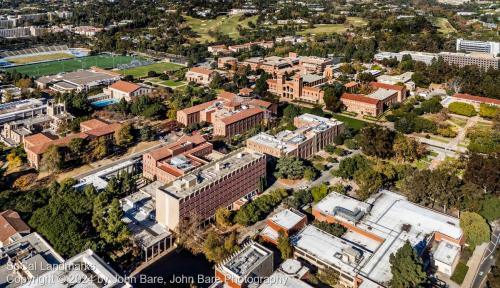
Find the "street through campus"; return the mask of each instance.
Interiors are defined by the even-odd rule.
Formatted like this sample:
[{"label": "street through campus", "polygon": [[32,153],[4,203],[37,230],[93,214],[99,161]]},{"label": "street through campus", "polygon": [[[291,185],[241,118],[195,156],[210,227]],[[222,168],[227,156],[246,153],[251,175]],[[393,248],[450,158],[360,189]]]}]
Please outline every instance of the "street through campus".
[{"label": "street through campus", "polygon": [[[481,288],[485,286],[485,282],[488,276],[488,274],[492,266],[495,265],[495,256],[497,252],[497,248],[500,242],[500,226],[497,221],[493,227],[492,235],[491,240],[488,244],[477,270],[472,284],[472,288]],[[498,266],[500,263],[496,263]]]}]

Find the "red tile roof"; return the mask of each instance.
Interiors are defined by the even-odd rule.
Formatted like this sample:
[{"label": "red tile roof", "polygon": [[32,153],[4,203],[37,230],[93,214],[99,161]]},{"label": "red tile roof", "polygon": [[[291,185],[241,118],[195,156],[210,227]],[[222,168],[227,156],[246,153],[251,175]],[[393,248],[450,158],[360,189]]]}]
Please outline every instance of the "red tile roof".
[{"label": "red tile roof", "polygon": [[350,100],[367,103],[370,104],[377,105],[380,101],[376,99],[371,98],[365,95],[359,94],[355,94],[345,93],[341,96],[341,100],[344,99]]},{"label": "red tile roof", "polygon": [[221,100],[213,100],[208,102],[207,102],[184,109],[179,111],[189,115],[190,114],[199,112],[205,109],[219,101]]},{"label": "red tile roof", "polygon": [[89,120],[80,122],[80,127],[84,127],[88,130],[90,130],[105,126],[106,126],[109,124],[99,119],[91,119]]},{"label": "red tile roof", "polygon": [[228,117],[221,119],[222,122],[227,125],[237,122],[250,117],[256,115],[260,113],[263,113],[263,110],[259,108],[254,107],[254,108],[247,109],[240,112],[232,115]]},{"label": "red tile roof", "polygon": [[33,145],[39,145],[45,143],[47,143],[53,141],[53,139],[49,138],[49,137],[42,133],[39,133],[25,137],[24,138],[24,142],[27,142]]},{"label": "red tile roof", "polygon": [[377,82],[371,82],[370,85],[374,87],[381,88],[388,90],[395,90],[399,92],[402,92],[405,88],[404,86],[394,85]]},{"label": "red tile roof", "polygon": [[221,92],[218,96],[218,97],[227,101],[232,101],[236,96],[237,98],[237,95],[233,93],[225,91]]},{"label": "red tile roof", "polygon": [[114,89],[127,93],[131,93],[141,88],[141,86],[137,84],[125,81],[120,80],[111,85],[110,88]]},{"label": "red tile roof", "polygon": [[[154,160],[158,161],[162,159],[164,159],[172,155],[172,148],[184,144],[188,142],[192,143],[196,146],[206,142],[206,140],[203,136],[199,135],[191,135],[193,136],[184,135],[179,139],[175,142],[168,145],[164,147],[159,148],[148,153]],[[195,147],[191,150],[196,149]]]},{"label": "red tile roof", "polygon": [[7,239],[16,234],[16,233],[20,233],[24,232],[29,233],[30,229],[20,217],[18,213],[12,210],[7,210],[0,213],[0,242],[5,243]]},{"label": "red tile roof", "polygon": [[246,95],[248,95],[252,93],[253,91],[253,89],[249,88],[243,88],[239,90],[239,94]]},{"label": "red tile roof", "polygon": [[207,75],[209,75],[214,72],[213,71],[209,69],[201,67],[193,67],[190,69],[190,73],[191,72]]},{"label": "red tile roof", "polygon": [[273,103],[259,99],[252,99],[249,103],[253,105],[266,108],[266,109],[270,107]]},{"label": "red tile roof", "polygon": [[451,97],[466,100],[475,101],[483,103],[498,105],[500,105],[500,100],[486,97],[476,96],[468,94],[456,93],[458,94],[455,94]]},{"label": "red tile roof", "polygon": [[35,154],[40,155],[46,152],[49,147],[53,145],[58,146],[65,146],[69,144],[71,140],[76,138],[80,138],[84,139],[88,137],[89,136],[85,133],[79,133],[75,134],[72,134],[65,137],[61,138],[55,140],[30,147],[26,148]]},{"label": "red tile roof", "polygon": [[89,135],[90,136],[98,137],[114,133],[120,129],[122,125],[119,123],[113,123],[108,125],[99,127],[85,132],[85,134]]}]

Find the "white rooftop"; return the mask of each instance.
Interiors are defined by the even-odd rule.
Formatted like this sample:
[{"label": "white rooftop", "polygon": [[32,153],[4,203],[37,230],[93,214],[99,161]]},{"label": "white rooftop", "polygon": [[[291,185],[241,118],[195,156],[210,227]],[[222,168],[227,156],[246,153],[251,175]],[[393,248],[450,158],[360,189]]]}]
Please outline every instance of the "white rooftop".
[{"label": "white rooftop", "polygon": [[386,89],[380,88],[378,89],[372,93],[369,94],[368,97],[379,100],[383,100],[382,101],[396,94],[394,90],[388,90]]},{"label": "white rooftop", "polygon": [[265,261],[271,256],[272,258],[273,252],[260,244],[254,242],[250,242],[240,250],[222,263],[218,267],[224,271],[227,277],[229,275],[233,277],[233,281],[238,279],[245,278],[248,276]]},{"label": "white rooftop", "polygon": [[[332,235],[324,231],[319,229],[312,225],[308,225],[296,235],[291,238],[291,242],[295,249],[299,249],[312,256],[331,266],[340,267],[344,273],[352,276],[352,277],[356,276],[357,272],[366,262],[372,254],[364,248]],[[353,259],[349,260],[346,256],[353,253],[358,255],[356,260]]]},{"label": "white rooftop", "polygon": [[316,209],[327,215],[338,217],[349,222],[354,223],[361,219],[360,218],[368,212],[371,208],[369,204],[355,199],[351,197],[334,192],[332,192],[326,196],[326,197],[316,204],[315,209]]},{"label": "white rooftop", "polygon": [[78,183],[73,187],[78,188],[91,184],[98,190],[102,190],[106,188],[108,181],[105,177],[123,169],[127,167],[135,164],[138,160],[131,159],[126,161],[121,162],[111,167],[104,169],[80,179]]},{"label": "white rooftop", "polygon": [[459,255],[460,251],[460,247],[457,245],[445,240],[442,240],[438,245],[436,249],[433,253],[433,256],[434,260],[451,266],[458,255]]},{"label": "white rooftop", "polygon": [[305,215],[300,212],[296,210],[286,209],[274,215],[270,218],[270,220],[283,228],[288,230],[292,228],[299,223],[302,219],[306,217]]}]

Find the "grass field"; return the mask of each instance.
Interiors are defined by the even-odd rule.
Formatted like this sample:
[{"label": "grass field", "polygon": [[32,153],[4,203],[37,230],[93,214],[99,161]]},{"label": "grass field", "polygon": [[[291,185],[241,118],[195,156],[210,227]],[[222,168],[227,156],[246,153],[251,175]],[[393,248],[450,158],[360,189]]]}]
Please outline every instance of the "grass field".
[{"label": "grass field", "polygon": [[26,64],[39,62],[46,61],[50,61],[62,59],[70,59],[75,57],[74,55],[67,53],[52,53],[50,54],[44,54],[27,56],[21,57],[11,58],[7,59],[10,63],[19,64]]},{"label": "grass field", "polygon": [[112,68],[119,64],[129,64],[135,57],[128,56],[95,55],[97,56],[91,56],[72,59],[51,62],[34,64],[17,67],[6,68],[7,71],[11,71],[15,70],[20,73],[26,74],[30,76],[40,76],[53,75],[62,72],[68,72],[75,71],[79,69],[87,69],[93,66],[96,66],[102,68]]},{"label": "grass field", "polygon": [[309,34],[313,35],[318,34],[343,33],[351,26],[355,27],[359,27],[367,25],[367,21],[362,18],[358,17],[347,17],[346,23],[342,24],[318,24],[313,28],[309,28],[299,32],[298,34],[303,35]]},{"label": "grass field", "polygon": [[178,70],[184,67],[180,65],[172,63],[164,62],[158,62],[160,63],[156,63],[144,66],[137,67],[129,69],[121,70],[119,72],[124,75],[131,75],[135,78],[142,78],[147,77],[148,72],[150,71],[154,71],[158,73],[162,73],[165,71],[173,71]]},{"label": "grass field", "polygon": [[431,19],[431,23],[438,28],[438,31],[444,34],[456,33],[457,31],[450,23],[446,18],[437,17]]},{"label": "grass field", "polygon": [[188,16],[184,16],[187,25],[195,32],[200,36],[196,38],[202,42],[209,41],[214,41],[215,39],[207,34],[210,31],[217,31],[229,36],[234,39],[236,39],[240,36],[237,30],[238,25],[244,27],[248,27],[248,22],[255,22],[258,16],[254,16],[246,18],[242,21],[238,21],[241,15],[239,13],[238,15],[224,16],[220,16],[215,19],[201,19],[195,18]]},{"label": "grass field", "polygon": [[336,113],[332,115],[332,117],[340,121],[344,122],[347,126],[356,130],[359,130],[368,124],[368,122],[348,117],[347,116]]}]

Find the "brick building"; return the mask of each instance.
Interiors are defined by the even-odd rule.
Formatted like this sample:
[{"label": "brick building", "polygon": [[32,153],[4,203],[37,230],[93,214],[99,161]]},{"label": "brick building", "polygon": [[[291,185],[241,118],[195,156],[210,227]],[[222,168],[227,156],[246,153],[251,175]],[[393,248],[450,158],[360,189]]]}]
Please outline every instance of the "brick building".
[{"label": "brick building", "polygon": [[165,184],[167,184],[182,176],[190,171],[210,162],[202,157],[206,156],[212,152],[212,144],[206,141],[206,139],[199,135],[194,135],[192,136],[183,136],[176,142],[149,152],[143,155],[143,177],[153,181],[159,181]]},{"label": "brick building", "polygon": [[294,156],[306,159],[311,157],[316,153],[325,148],[328,144],[333,143],[333,139],[344,131],[344,124],[339,121],[310,114],[302,114],[294,119],[294,124],[298,129],[294,131],[285,130],[273,136],[264,132],[258,134],[248,139],[246,143],[247,148],[267,154],[278,158],[286,156]]},{"label": "brick building", "polygon": [[241,134],[262,123],[276,113],[277,109],[276,104],[258,99],[253,99],[245,96],[241,96],[228,92],[222,92],[216,100],[211,101],[181,110],[177,112],[177,121],[183,125],[187,126],[204,121],[213,124],[215,136],[230,137]]},{"label": "brick building", "polygon": [[307,219],[306,215],[295,209],[291,208],[282,211],[266,219],[266,227],[261,231],[260,235],[263,240],[276,244],[278,240],[280,232],[286,236],[290,236],[295,233],[299,231],[307,225]]},{"label": "brick building", "polygon": [[288,79],[285,75],[281,75],[274,79],[267,80],[268,87],[268,91],[280,97],[281,100],[286,101],[293,101],[293,100],[316,104],[320,104],[324,103],[323,100],[324,92],[319,87],[326,83],[326,78],[320,75],[314,74],[297,74],[292,79]]},{"label": "brick building", "polygon": [[201,167],[193,170],[174,181],[158,189],[156,193],[156,218],[158,222],[171,230],[175,230],[178,226],[180,221],[186,218],[195,217],[202,221],[213,218],[217,209],[221,207],[231,208],[234,202],[244,197],[250,197],[260,192],[262,179],[266,177],[266,158],[264,154],[243,148],[235,151],[222,158]]},{"label": "brick building", "polygon": [[133,98],[138,96],[150,94],[152,91],[151,87],[121,80],[114,83],[107,88],[104,89],[104,94],[110,98],[118,100],[125,99],[127,102],[132,100]]},{"label": "brick building", "polygon": [[1,248],[14,242],[26,235],[30,233],[30,229],[21,218],[19,214],[15,211],[11,210],[7,210],[0,212],[0,248]]},{"label": "brick building", "polygon": [[394,85],[376,82],[371,82],[369,86],[378,89],[368,95],[345,93],[341,96],[341,100],[347,111],[354,112],[361,115],[367,115],[376,117],[380,115],[393,104],[402,102],[406,99],[407,91],[405,86]]}]

